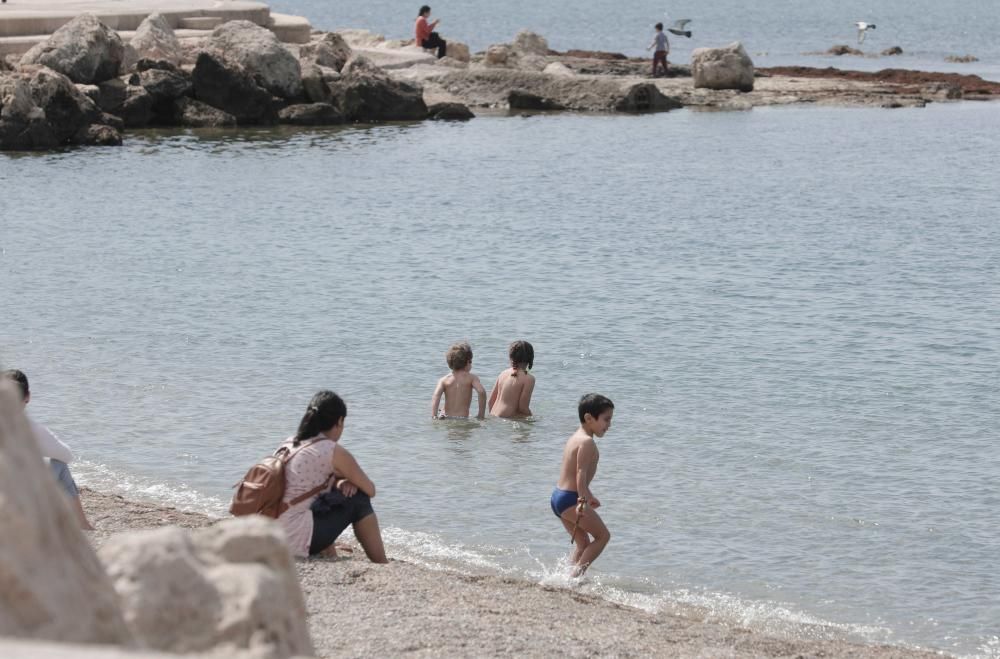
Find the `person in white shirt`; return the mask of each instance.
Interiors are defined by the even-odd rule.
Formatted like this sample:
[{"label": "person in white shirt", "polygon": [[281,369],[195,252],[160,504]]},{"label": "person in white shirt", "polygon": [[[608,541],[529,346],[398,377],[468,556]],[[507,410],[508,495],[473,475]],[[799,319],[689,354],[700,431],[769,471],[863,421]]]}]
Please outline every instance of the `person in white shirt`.
[{"label": "person in white shirt", "polygon": [[[73,454],[67,445],[61,441],[47,428],[29,417],[28,421],[44,458],[45,458],[58,482],[70,498],[82,529],[90,530],[95,529],[88,520],[82,506],[78,489],[67,465],[73,460]],[[20,389],[22,396],[23,403],[26,407],[31,398],[29,383],[26,375],[21,371],[14,369],[3,372],[3,377],[14,381]]]}]

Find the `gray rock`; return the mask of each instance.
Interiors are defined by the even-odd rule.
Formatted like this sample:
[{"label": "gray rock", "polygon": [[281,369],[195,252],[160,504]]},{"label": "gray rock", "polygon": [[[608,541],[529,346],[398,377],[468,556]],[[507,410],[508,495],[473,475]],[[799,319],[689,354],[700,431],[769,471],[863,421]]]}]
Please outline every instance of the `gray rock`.
[{"label": "gray rock", "polygon": [[87,146],[120,146],[122,143],[122,136],[119,130],[109,125],[95,124],[91,124],[79,132],[74,139],[74,143]]},{"label": "gray rock", "polygon": [[238,64],[254,77],[258,84],[272,94],[287,99],[294,99],[302,95],[301,70],[299,61],[277,38],[274,33],[249,21],[230,21],[215,28],[210,39],[210,45],[230,61]]},{"label": "gray rock", "polygon": [[167,19],[161,13],[153,13],[146,17],[139,26],[129,44],[134,49],[136,59],[143,58],[168,61],[174,64],[180,64],[183,53],[180,43]]},{"label": "gray rock", "polygon": [[548,44],[545,38],[535,33],[525,30],[521,30],[516,36],[511,46],[515,52],[525,55],[531,55],[548,56],[550,51]]},{"label": "gray rock", "polygon": [[329,85],[324,76],[322,68],[315,64],[304,64],[302,68],[302,81],[304,93],[306,97],[310,102],[317,103],[328,103],[332,98],[332,94]]},{"label": "gray rock", "polygon": [[[0,573],[2,580],[0,591],[0,636],[75,643],[102,643],[112,645],[132,645],[134,640],[125,623],[116,594],[88,540],[83,534],[63,492],[59,489],[44,463],[23,411],[21,399],[8,381],[0,385],[0,525],[4,538],[0,545]],[[0,98],[5,114],[8,110],[21,111],[31,104],[26,95],[27,81],[0,75]],[[21,90],[10,90],[11,85]]]},{"label": "gray rock", "polygon": [[99,100],[100,96],[100,88],[96,85],[91,85],[75,84],[76,88],[82,93],[89,98],[96,104]]},{"label": "gray rock", "polygon": [[109,79],[117,75],[124,57],[124,46],[117,33],[102,23],[93,14],[82,14],[60,28],[47,40],[34,46],[21,59],[21,65],[36,64],[44,65],[69,77],[74,83],[95,84]]},{"label": "gray rock", "polygon": [[103,112],[115,114],[124,102],[126,97],[127,84],[124,78],[113,78],[98,85],[99,94],[96,103]]},{"label": "gray rock", "polygon": [[135,85],[128,85],[125,89],[125,97],[121,105],[111,112],[121,118],[127,128],[139,128],[147,126],[153,121],[156,99],[141,86]]},{"label": "gray rock", "polygon": [[190,75],[179,71],[170,71],[159,69],[148,69],[139,73],[140,84],[153,98],[155,102],[172,101],[180,97],[189,95],[193,89],[193,85]]},{"label": "gray rock", "polygon": [[219,55],[206,52],[199,53],[192,75],[195,98],[209,105],[234,116],[239,124],[267,123],[273,120],[273,107],[270,94],[258,85],[253,77],[238,64],[224,59]]},{"label": "gray rock", "polygon": [[719,48],[701,48],[693,50],[691,67],[695,88],[703,88],[720,90],[731,89],[748,92],[754,89],[754,67],[751,59],[739,42],[735,42],[725,47]]},{"label": "gray rock", "polygon": [[330,83],[330,88],[337,106],[346,119],[351,121],[368,122],[422,120],[427,117],[427,107],[423,99],[423,89],[417,84],[391,79],[388,75],[365,58],[355,55],[346,64],[340,81]]},{"label": "gray rock", "polygon": [[308,126],[333,125],[344,123],[344,117],[338,109],[329,103],[295,104],[284,108],[279,113],[279,122],[284,124]]},{"label": "gray rock", "polygon": [[675,99],[665,96],[656,85],[649,83],[639,83],[630,87],[616,103],[614,109],[619,112],[630,113],[663,112],[683,107],[682,103]]},{"label": "gray rock", "polygon": [[840,45],[834,45],[823,54],[834,56],[842,56],[846,55],[855,56],[863,56],[866,54],[859,49],[853,48],[847,45],[842,44]]},{"label": "gray rock", "polygon": [[109,539],[98,552],[121,600],[124,617],[139,640],[151,649],[181,653],[224,653],[245,650],[256,656],[279,658],[315,654],[308,632],[305,603],[282,531],[275,522],[261,517],[229,518],[209,528],[190,530],[173,527],[119,534]]},{"label": "gray rock", "polygon": [[897,56],[903,54],[903,49],[899,46],[894,46],[884,50],[881,53],[882,56]]},{"label": "gray rock", "polygon": [[452,58],[460,62],[467,63],[471,62],[471,54],[469,46],[465,43],[448,39],[447,42],[447,56]]},{"label": "gray rock", "polygon": [[513,51],[510,46],[503,44],[490,45],[485,54],[484,65],[488,67],[504,67],[512,65],[516,59],[516,55]]},{"label": "gray rock", "polygon": [[555,101],[527,91],[515,89],[510,91],[508,95],[508,105],[511,110],[548,111],[563,110],[567,108]]},{"label": "gray rock", "polygon": [[336,33],[325,33],[320,37],[300,47],[299,56],[304,65],[307,62],[332,69],[339,73],[352,55],[352,50],[342,36]]},{"label": "gray rock", "polygon": [[91,99],[78,90],[74,84],[65,76],[45,67],[40,67],[31,73],[29,82],[33,103],[44,113],[45,119],[49,125],[58,144],[72,143],[75,136],[86,126],[99,121],[100,111]]},{"label": "gray rock", "polygon": [[461,103],[451,102],[445,102],[432,105],[428,107],[428,118],[432,120],[465,121],[475,118],[475,114],[465,105]]},{"label": "gray rock", "polygon": [[212,107],[200,101],[185,97],[174,100],[174,123],[181,126],[190,127],[231,127],[237,124],[236,118],[232,115],[221,110]]},{"label": "gray rock", "polygon": [[352,56],[344,66],[341,71],[342,76],[352,75],[373,78],[387,79],[388,75],[385,71],[376,65],[368,58],[362,55],[357,54]]}]

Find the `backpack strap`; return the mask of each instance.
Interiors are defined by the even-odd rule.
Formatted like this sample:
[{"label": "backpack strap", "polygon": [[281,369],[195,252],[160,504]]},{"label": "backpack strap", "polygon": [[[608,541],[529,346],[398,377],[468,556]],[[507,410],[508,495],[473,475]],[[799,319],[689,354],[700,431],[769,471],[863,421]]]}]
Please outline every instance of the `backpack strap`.
[{"label": "backpack strap", "polygon": [[[293,499],[288,502],[288,508],[292,507],[322,492],[327,489],[335,478],[335,474],[332,474],[320,485]],[[282,459],[286,467],[290,461],[301,449],[321,441],[333,441],[324,435],[320,435],[309,442],[296,447],[291,448],[288,452]]]}]

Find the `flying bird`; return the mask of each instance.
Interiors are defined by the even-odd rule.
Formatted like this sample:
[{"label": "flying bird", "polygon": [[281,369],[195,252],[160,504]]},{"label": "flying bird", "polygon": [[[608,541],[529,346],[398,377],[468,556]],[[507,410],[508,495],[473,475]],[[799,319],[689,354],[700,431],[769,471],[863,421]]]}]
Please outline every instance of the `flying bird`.
[{"label": "flying bird", "polygon": [[858,45],[864,42],[866,35],[868,30],[872,30],[876,29],[876,25],[863,22],[856,22],[855,24],[858,30]]},{"label": "flying bird", "polygon": [[691,22],[691,19],[682,19],[674,22],[672,27],[668,28],[668,32],[678,36],[684,36],[690,38],[693,33],[689,30],[685,30],[686,25]]}]

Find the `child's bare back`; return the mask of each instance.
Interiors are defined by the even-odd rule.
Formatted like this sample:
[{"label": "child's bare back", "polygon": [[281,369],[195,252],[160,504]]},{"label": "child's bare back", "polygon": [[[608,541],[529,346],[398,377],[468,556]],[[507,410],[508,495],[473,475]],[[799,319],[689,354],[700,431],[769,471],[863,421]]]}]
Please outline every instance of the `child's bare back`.
[{"label": "child's bare back", "polygon": [[[477,418],[481,419],[485,418],[486,392],[478,376],[471,373],[472,351],[468,343],[454,344],[446,354],[446,360],[453,371],[438,381],[432,400],[432,418],[450,417],[468,418],[473,390],[477,392],[479,401]],[[443,414],[440,409],[441,396],[445,397]]]},{"label": "child's bare back", "polygon": [[492,415],[505,418],[514,418],[531,416],[530,402],[535,384],[535,377],[527,371],[533,366],[534,348],[526,341],[518,340],[509,346],[509,359],[511,366],[499,375],[490,396],[489,407]]}]

